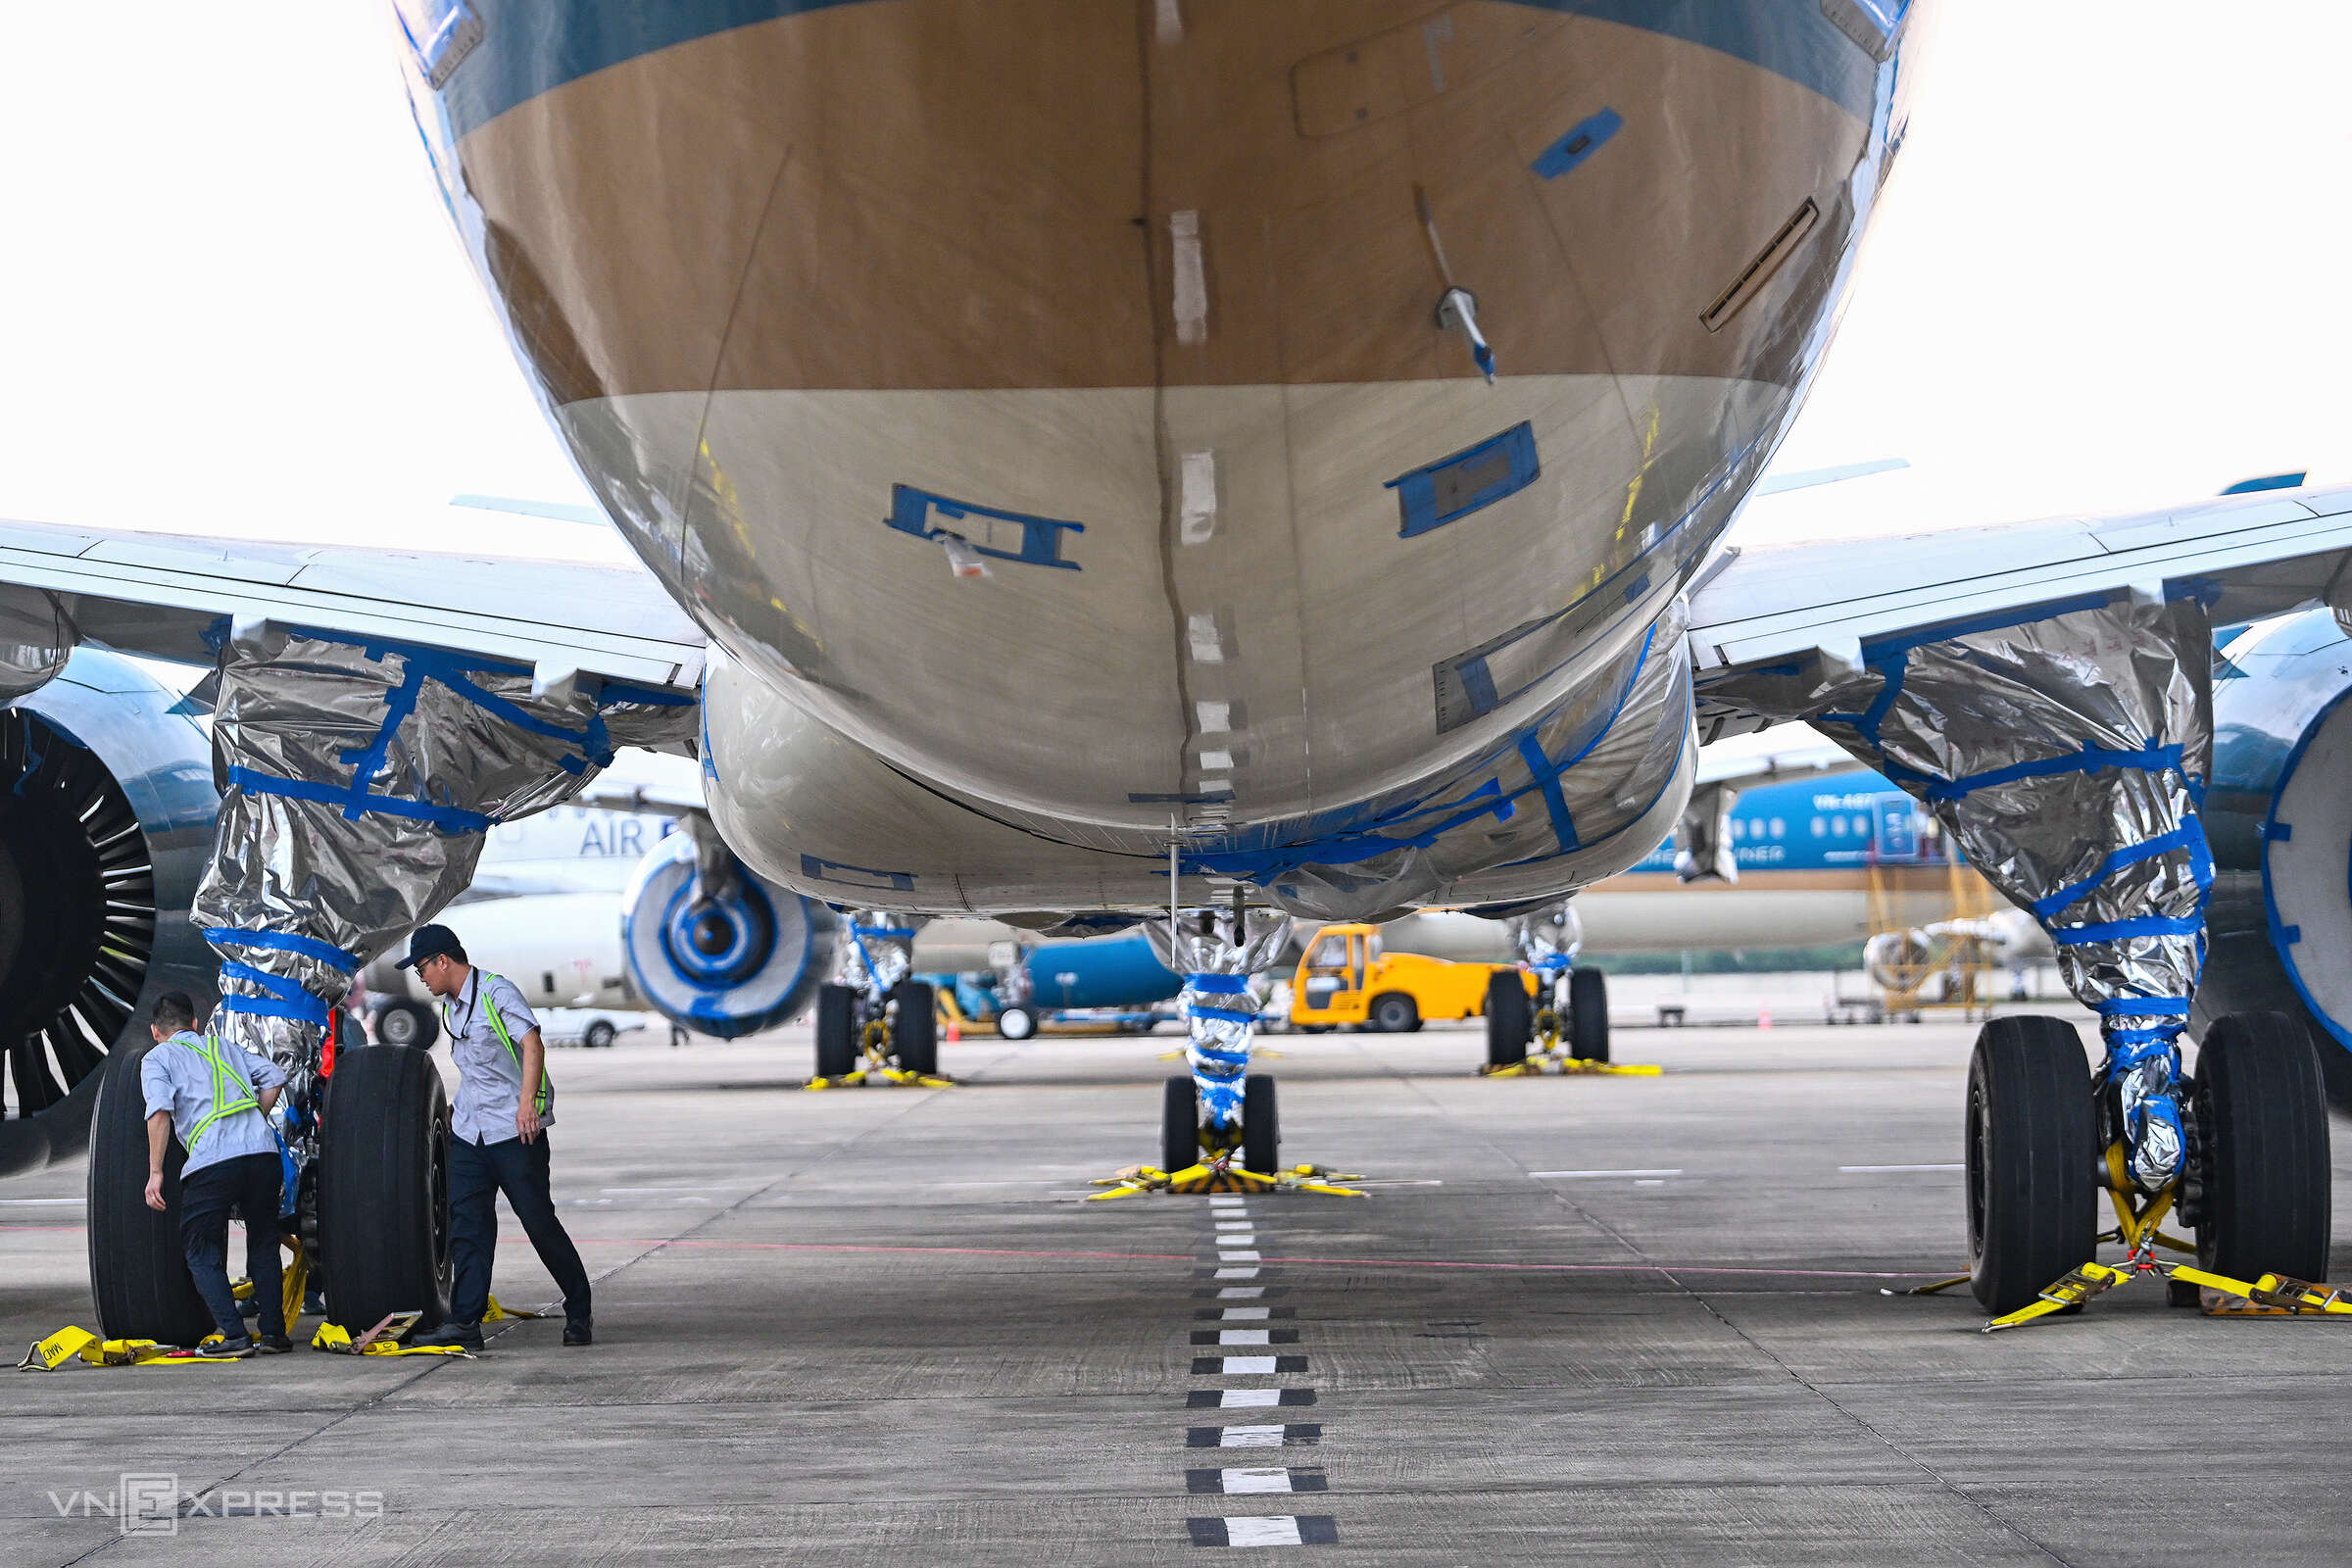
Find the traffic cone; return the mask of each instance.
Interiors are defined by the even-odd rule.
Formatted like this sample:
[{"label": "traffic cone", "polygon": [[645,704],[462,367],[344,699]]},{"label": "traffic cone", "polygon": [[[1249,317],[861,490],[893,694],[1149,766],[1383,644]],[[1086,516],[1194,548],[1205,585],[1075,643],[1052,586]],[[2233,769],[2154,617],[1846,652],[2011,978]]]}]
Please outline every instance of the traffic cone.
[{"label": "traffic cone", "polygon": [[1758,1030],[1770,1030],[1773,1026],[1773,1020],[1770,1008],[1765,1006],[1759,1009],[1757,1024]]},{"label": "traffic cone", "polygon": [[955,1018],[950,1018],[947,1023],[944,1039],[949,1043],[956,1043],[960,1041],[960,1021]]}]

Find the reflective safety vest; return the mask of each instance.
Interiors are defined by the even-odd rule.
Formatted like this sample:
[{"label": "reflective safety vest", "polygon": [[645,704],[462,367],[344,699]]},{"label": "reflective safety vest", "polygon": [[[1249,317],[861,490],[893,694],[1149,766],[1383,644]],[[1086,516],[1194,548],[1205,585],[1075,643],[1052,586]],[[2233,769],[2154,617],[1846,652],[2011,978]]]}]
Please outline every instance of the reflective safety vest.
[{"label": "reflective safety vest", "polygon": [[[491,983],[504,979],[486,970],[476,970],[477,997],[497,1037],[505,1047],[515,1063],[519,1080],[524,1070],[515,1045],[504,1021],[489,988]],[[534,1097],[534,1109],[544,1116],[552,1101],[552,1076],[547,1069],[543,1056],[542,1081]],[[444,1003],[444,1017],[446,1022],[448,1007]]]},{"label": "reflective safety vest", "polygon": [[191,1129],[185,1141],[188,1152],[193,1153],[205,1133],[220,1118],[249,1109],[259,1109],[259,1102],[250,1085],[224,1058],[216,1040],[209,1033],[201,1038],[184,1029],[173,1036],[172,1041],[193,1051],[207,1061],[211,1070],[211,1108]]}]

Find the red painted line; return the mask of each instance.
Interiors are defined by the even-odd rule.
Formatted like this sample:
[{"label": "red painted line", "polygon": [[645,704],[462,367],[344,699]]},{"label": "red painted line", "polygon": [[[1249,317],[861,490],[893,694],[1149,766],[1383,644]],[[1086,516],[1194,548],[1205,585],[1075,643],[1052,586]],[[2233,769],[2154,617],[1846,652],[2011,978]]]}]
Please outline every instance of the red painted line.
[{"label": "red painted line", "polygon": [[[1886,1280],[1938,1278],[1929,1271],[1859,1271],[1662,1263],[1526,1263],[1269,1255],[1259,1260],[1263,1264],[1305,1264],[1326,1266],[1551,1272],[1648,1273]],[[809,1244],[687,1240],[574,1238],[579,1245],[699,1248],[710,1250],[792,1250],[910,1254],[1087,1258],[1166,1261],[1204,1261],[1192,1254],[996,1249],[896,1247],[845,1244]]]},{"label": "red painted line", "polygon": [[[1666,1263],[1536,1263],[1266,1255],[1260,1264],[1297,1264],[1337,1267],[1443,1269],[1484,1271],[1637,1274],[1645,1273],[1746,1277],[1879,1280],[1932,1279],[1939,1276],[1930,1271],[1866,1271]],[[1102,1250],[1070,1250],[710,1241],[646,1238],[574,1238],[575,1245],[748,1250],[784,1250],[916,1255],[984,1256],[1196,1262],[1205,1261],[1193,1253],[1158,1253]],[[0,1226],[0,1234],[15,1231],[83,1232],[82,1226]],[[519,1233],[500,1232],[500,1241],[523,1241]]]}]

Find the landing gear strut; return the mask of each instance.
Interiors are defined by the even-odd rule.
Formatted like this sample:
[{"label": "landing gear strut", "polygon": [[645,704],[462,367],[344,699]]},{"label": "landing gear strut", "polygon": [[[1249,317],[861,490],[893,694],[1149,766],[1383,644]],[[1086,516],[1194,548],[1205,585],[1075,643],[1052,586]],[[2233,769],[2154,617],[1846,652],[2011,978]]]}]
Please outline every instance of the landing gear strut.
[{"label": "landing gear strut", "polygon": [[1655,1065],[1611,1064],[1606,978],[1598,968],[1574,964],[1582,940],[1581,924],[1570,902],[1535,913],[1511,917],[1507,922],[1525,968],[1500,970],[1491,976],[1486,1003],[1488,1059],[1481,1073],[1490,1076],[1532,1076],[1548,1069],[1564,1073],[1609,1073],[1649,1076],[1659,1074]]},{"label": "landing gear strut", "polygon": [[1090,1201],[1151,1192],[1230,1192],[1282,1188],[1361,1197],[1361,1193],[1335,1183],[1354,1178],[1309,1165],[1281,1168],[1275,1082],[1270,1076],[1247,1072],[1259,1005],[1250,987],[1250,976],[1267,965],[1290,935],[1289,916],[1246,909],[1238,893],[1230,909],[1190,910],[1171,921],[1171,957],[1187,976],[1182,996],[1191,1032],[1189,1076],[1168,1079],[1164,1087],[1160,1166],[1138,1166],[1092,1184],[1104,1189]]},{"label": "landing gear strut", "polygon": [[837,959],[837,981],[819,987],[814,1015],[815,1075],[805,1087],[811,1090],[881,1083],[944,1088],[953,1084],[938,1073],[938,1027],[934,987],[910,976],[915,926],[875,911],[859,910],[844,928]]}]

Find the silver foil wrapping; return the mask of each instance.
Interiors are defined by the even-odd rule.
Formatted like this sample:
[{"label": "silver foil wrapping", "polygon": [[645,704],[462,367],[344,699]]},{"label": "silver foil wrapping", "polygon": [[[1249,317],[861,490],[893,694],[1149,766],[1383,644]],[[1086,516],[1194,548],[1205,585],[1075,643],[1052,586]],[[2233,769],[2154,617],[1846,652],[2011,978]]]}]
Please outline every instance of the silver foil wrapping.
[{"label": "silver foil wrapping", "polygon": [[1739,789],[1726,781],[1699,785],[1687,804],[1675,829],[1675,872],[1684,885],[1712,879],[1735,885],[1738,880],[1738,866],[1729,829],[1732,808],[1740,795]]},{"label": "silver foil wrapping", "polygon": [[1570,900],[1564,900],[1547,908],[1507,918],[1504,925],[1523,962],[1547,974],[1571,966],[1582,946],[1583,936],[1581,920]]},{"label": "silver foil wrapping", "polygon": [[1677,597],[1650,629],[1590,682],[1544,713],[1444,788],[1421,796],[1375,802],[1337,815],[1320,839],[1263,850],[1195,854],[1187,867],[1251,880],[1284,910],[1310,919],[1354,921],[1389,918],[1419,903],[1511,903],[1530,894],[1553,898],[1624,869],[1653,845],[1623,842],[1674,783],[1690,725],[1687,603]]},{"label": "silver foil wrapping", "polygon": [[2210,624],[2193,598],[2160,602],[2121,593],[2051,607],[2034,619],[1863,643],[1860,668],[1824,659],[1708,683],[1708,695],[1779,719],[1806,719],[1927,805],[1974,867],[2050,932],[2063,977],[2076,998],[2099,1011],[2110,1054],[2106,1072],[2122,1088],[2133,1177],[2152,1191],[2179,1170],[2178,1042],[2203,959],[2203,906],[2214,873],[2197,808],[2211,761]]},{"label": "silver foil wrapping", "polygon": [[874,909],[852,910],[850,920],[840,928],[836,941],[836,981],[879,1000],[912,972],[912,948],[926,917]]},{"label": "silver foil wrapping", "polygon": [[1271,963],[1291,935],[1292,917],[1276,911],[1252,910],[1238,916],[1228,909],[1185,911],[1177,921],[1172,942],[1167,924],[1152,922],[1151,942],[1164,963],[1186,977],[1181,995],[1189,1029],[1188,1060],[1197,1086],[1203,1124],[1220,1131],[1238,1125],[1242,1113],[1244,1086],[1257,1014],[1263,1000],[1250,982]]},{"label": "silver foil wrapping", "polygon": [[223,641],[214,729],[215,770],[222,795],[213,858],[193,902],[192,916],[222,959],[219,1023],[229,1039],[288,1062],[303,1060],[359,968],[446,906],[471,879],[488,826],[564,802],[625,745],[674,744],[692,735],[696,709],[683,695],[582,682],[560,697],[534,697],[529,667],[440,651],[343,639],[326,633],[265,624]]}]

